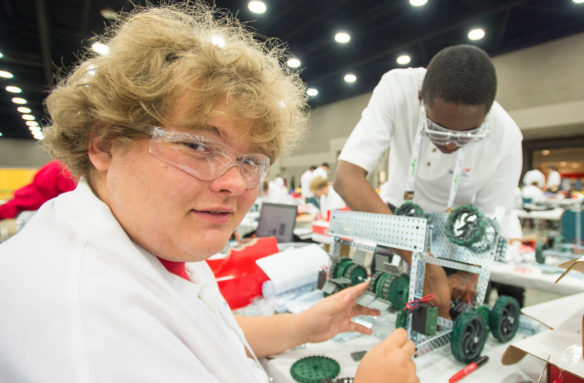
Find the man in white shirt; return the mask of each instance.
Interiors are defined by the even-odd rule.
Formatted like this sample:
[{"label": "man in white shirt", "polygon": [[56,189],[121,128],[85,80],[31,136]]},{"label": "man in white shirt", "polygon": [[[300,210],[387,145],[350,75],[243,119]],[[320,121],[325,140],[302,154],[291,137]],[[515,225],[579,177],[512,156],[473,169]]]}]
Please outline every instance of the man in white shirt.
[{"label": "man in white shirt", "polygon": [[558,191],[560,187],[561,183],[561,175],[556,168],[552,167],[550,167],[548,174],[546,186],[546,189],[551,192],[554,193]]},{"label": "man in white shirt", "polygon": [[[395,69],[385,74],[373,92],[371,99],[340,155],[334,187],[352,210],[391,214],[391,208],[400,206],[408,195],[427,212],[442,212],[451,207],[472,204],[488,215],[498,207],[506,208],[502,234],[512,238],[520,235],[520,225],[511,215],[514,191],[518,184],[522,163],[521,134],[517,125],[495,100],[496,88],[495,68],[487,54],[479,48],[468,45],[458,45],[444,49],[435,55],[427,68]],[[378,195],[366,179],[368,173],[374,170],[387,147],[390,147],[388,178]],[[428,267],[426,285],[437,293],[436,303],[442,306],[441,314],[447,314],[448,291],[437,291],[446,278],[440,268]],[[409,262],[409,254],[400,254]]]},{"label": "man in white shirt", "polygon": [[317,167],[313,165],[301,175],[301,192],[302,198],[306,199],[314,197],[314,195],[310,189],[310,183],[312,180],[314,176],[314,171],[315,171]]},{"label": "man in white shirt", "polygon": [[323,162],[315,171],[313,176],[316,177],[316,176],[320,176],[326,179],[328,179],[328,174],[330,166],[329,165],[327,162]]}]

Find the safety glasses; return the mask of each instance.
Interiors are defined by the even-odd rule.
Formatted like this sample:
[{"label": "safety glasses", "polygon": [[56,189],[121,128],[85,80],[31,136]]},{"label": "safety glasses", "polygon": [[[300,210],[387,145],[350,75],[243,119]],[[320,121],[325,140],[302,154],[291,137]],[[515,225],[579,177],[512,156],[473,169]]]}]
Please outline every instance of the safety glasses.
[{"label": "safety glasses", "polygon": [[490,131],[488,114],[483,123],[480,127],[474,129],[463,131],[457,131],[446,128],[434,122],[429,118],[427,116],[423,102],[420,106],[420,120],[422,124],[422,134],[436,144],[445,145],[450,143],[454,143],[458,146],[462,146],[480,141],[488,136]]},{"label": "safety glasses", "polygon": [[159,159],[201,180],[210,181],[217,179],[223,175],[234,166],[238,167],[240,173],[246,184],[246,189],[251,189],[259,186],[267,174],[270,164],[269,157],[263,154],[240,154],[225,144],[204,136],[191,135],[186,133],[170,132],[154,126],[149,133],[152,137],[149,146],[149,152]]}]

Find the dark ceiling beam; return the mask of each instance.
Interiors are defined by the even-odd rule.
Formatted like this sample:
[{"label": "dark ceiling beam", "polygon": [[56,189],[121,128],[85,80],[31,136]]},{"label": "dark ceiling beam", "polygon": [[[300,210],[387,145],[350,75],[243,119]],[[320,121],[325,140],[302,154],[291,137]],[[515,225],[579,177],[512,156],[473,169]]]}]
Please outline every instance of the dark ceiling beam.
[{"label": "dark ceiling beam", "polygon": [[5,11],[5,14],[11,18],[15,18],[15,15],[14,8],[10,0],[3,0],[3,7]]},{"label": "dark ceiling beam", "polygon": [[399,45],[393,45],[380,48],[380,52],[374,55],[369,56],[366,58],[347,65],[343,68],[333,71],[328,72],[324,75],[309,81],[314,82],[320,82],[332,77],[336,76],[345,71],[347,67],[357,68],[369,64],[387,56],[389,52],[403,50],[407,48],[426,41],[430,39],[459,28],[466,25],[471,25],[477,20],[485,18],[508,10],[521,5],[529,0],[508,1],[503,5],[482,13],[472,18],[467,18],[463,17],[459,22],[453,23],[450,21],[444,23],[442,27],[436,28],[436,30],[427,34],[410,39],[401,40]]},{"label": "dark ceiling beam", "polygon": [[[380,3],[375,7],[369,9],[359,15],[358,19],[361,20],[361,25],[367,25],[372,21],[384,16],[389,13],[392,13],[403,4],[399,3],[393,3],[389,6],[384,3]],[[311,60],[317,59],[318,61],[319,57],[327,54],[325,46],[330,42],[324,39],[315,39],[312,44],[306,45],[303,47],[302,51],[305,56],[311,56]],[[300,27],[296,28],[294,32],[285,36],[285,40],[307,28],[315,21],[321,21],[322,16],[318,15],[314,17],[306,22]],[[327,7],[327,14],[331,13],[333,9],[339,6],[340,2],[336,2],[334,7]],[[319,55],[313,55],[313,52],[319,52]]]},{"label": "dark ceiling beam", "polygon": [[39,30],[39,37],[41,48],[43,66],[44,70],[45,80],[47,84],[51,83],[52,79],[51,62],[51,51],[49,23],[49,17],[47,12],[45,0],[35,0],[37,11],[38,22]]},{"label": "dark ceiling beam", "polygon": [[89,27],[88,26],[89,24],[91,4],[93,2],[90,0],[83,0],[81,11],[80,20],[80,24],[79,33],[80,39],[84,39],[87,35]]},{"label": "dark ceiling beam", "polygon": [[12,57],[5,56],[2,60],[7,63],[14,64],[23,65],[25,66],[38,68],[39,67],[44,67],[42,63],[40,63],[36,60],[17,59],[11,56]]},{"label": "dark ceiling beam", "polygon": [[499,28],[498,32],[494,46],[494,51],[498,51],[505,35],[510,16],[511,11],[509,8],[503,15],[500,27]]}]

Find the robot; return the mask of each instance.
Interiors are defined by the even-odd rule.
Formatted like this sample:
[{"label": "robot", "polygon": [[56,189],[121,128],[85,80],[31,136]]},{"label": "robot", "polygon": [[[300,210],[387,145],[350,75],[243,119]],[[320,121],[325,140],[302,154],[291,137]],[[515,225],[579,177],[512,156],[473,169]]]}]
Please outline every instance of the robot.
[{"label": "robot", "polygon": [[[475,206],[465,205],[447,213],[424,214],[420,207],[408,201],[392,215],[344,211],[332,211],[329,232],[332,239],[330,254],[333,261],[329,271],[329,278],[322,286],[323,294],[328,295],[367,279],[367,271],[364,265],[366,252],[374,252],[369,290],[358,299],[358,304],[377,309],[397,312],[396,326],[405,328],[416,345],[415,357],[424,354],[450,343],[452,354],[458,360],[465,363],[475,360],[480,354],[490,331],[497,340],[506,342],[513,338],[518,328],[520,308],[515,298],[503,296],[498,299],[492,309],[482,304],[487,288],[492,262],[504,254],[507,242],[498,236],[497,220],[484,216]],[[435,264],[448,268],[473,273],[477,279],[476,296],[473,301],[451,303],[450,320],[438,316],[437,308],[429,303],[432,297],[423,297],[425,264]],[[412,260],[408,270],[392,262],[392,249],[412,251]],[[340,257],[340,250],[343,243],[355,249],[353,258]]]}]

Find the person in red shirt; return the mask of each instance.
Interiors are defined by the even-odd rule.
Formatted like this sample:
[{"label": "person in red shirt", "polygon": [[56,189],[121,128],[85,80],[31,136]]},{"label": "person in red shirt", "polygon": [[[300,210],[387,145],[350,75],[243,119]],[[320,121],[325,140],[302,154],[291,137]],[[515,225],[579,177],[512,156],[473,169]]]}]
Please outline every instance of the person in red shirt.
[{"label": "person in red shirt", "polygon": [[16,218],[21,211],[34,210],[38,210],[43,203],[57,196],[62,193],[73,190],[76,186],[76,183],[67,169],[58,161],[52,160],[40,168],[34,177],[31,183],[19,189],[15,190],[13,198],[0,206],[0,219]]}]

